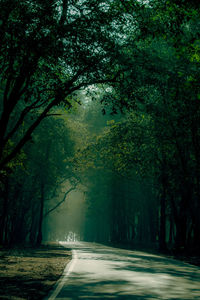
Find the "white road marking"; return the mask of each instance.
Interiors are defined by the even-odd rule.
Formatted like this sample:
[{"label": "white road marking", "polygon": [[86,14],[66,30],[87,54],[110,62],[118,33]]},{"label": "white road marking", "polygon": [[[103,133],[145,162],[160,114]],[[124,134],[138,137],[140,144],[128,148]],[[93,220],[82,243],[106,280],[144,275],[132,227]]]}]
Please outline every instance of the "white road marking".
[{"label": "white road marking", "polygon": [[76,250],[72,250],[72,259],[71,261],[65,268],[61,278],[58,282],[56,289],[53,292],[47,299],[50,300],[55,300],[57,296],[60,292],[66,282],[68,278],[67,278],[72,271],[78,259],[77,255]]}]

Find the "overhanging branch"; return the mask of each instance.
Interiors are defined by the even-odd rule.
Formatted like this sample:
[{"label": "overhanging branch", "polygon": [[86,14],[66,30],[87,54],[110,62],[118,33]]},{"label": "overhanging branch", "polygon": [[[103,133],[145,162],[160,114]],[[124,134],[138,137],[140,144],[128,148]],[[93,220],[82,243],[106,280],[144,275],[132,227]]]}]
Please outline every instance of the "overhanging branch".
[{"label": "overhanging branch", "polygon": [[57,203],[54,207],[49,210],[44,214],[44,218],[48,216],[51,212],[55,210],[63,203],[64,203],[69,193],[70,193],[74,190],[75,190],[77,185],[75,185],[75,186],[71,188],[66,192],[65,193],[63,199]]}]

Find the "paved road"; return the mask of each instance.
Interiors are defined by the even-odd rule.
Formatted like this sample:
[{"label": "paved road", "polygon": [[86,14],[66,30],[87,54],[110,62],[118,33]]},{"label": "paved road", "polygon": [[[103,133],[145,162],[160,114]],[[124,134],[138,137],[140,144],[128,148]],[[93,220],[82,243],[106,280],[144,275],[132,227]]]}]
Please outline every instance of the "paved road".
[{"label": "paved road", "polygon": [[148,254],[143,252],[126,250],[108,247],[99,244],[85,243],[65,243],[64,246],[73,249],[73,259],[65,271],[65,275],[60,282],[57,288],[48,300],[89,299],[118,299],[127,300],[136,299],[140,300],[149,299],[182,299],[200,299],[200,268],[174,260],[164,258],[161,256]]}]

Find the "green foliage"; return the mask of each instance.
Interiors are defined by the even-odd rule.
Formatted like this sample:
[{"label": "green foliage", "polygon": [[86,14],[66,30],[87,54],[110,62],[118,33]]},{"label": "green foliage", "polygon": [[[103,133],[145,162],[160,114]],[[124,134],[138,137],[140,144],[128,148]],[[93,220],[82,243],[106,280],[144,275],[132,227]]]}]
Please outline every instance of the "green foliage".
[{"label": "green foliage", "polygon": [[93,163],[93,168],[106,168],[122,176],[137,176],[141,180],[151,182],[153,194],[157,197],[160,212],[157,216],[160,220],[160,246],[164,249],[166,240],[178,248],[198,245],[198,240],[200,236],[200,227],[199,218],[200,210],[199,201],[200,179],[200,162],[199,158],[200,140],[199,122],[200,118],[199,93],[200,88],[199,81],[199,7],[194,3],[175,1],[150,1],[150,5],[141,7],[136,11],[127,10],[127,16],[135,25],[134,30],[130,31],[123,46],[114,61],[116,65],[124,65],[120,82],[115,83],[112,88],[103,95],[102,102],[106,104],[111,102],[115,112],[118,108],[123,111],[127,110],[125,121],[109,125],[109,129],[82,153],[87,161],[87,155]]},{"label": "green foliage", "polygon": [[[111,81],[115,75],[111,69],[111,58],[118,43],[114,34],[115,29],[114,22],[121,22],[124,18],[115,5],[118,1],[111,1],[107,5],[102,1],[49,1],[29,1],[5,0],[0,2],[0,32],[1,42],[0,49],[1,53],[0,58],[2,100],[4,105],[0,106],[1,111],[0,128],[0,162],[1,169],[5,167],[7,163],[15,157],[31,137],[32,133],[39,124],[48,114],[51,109],[59,104],[64,103],[67,109],[71,108],[74,101],[70,96],[76,91],[94,83]],[[13,138],[14,145],[7,154],[4,150],[9,138]],[[28,127],[22,130],[23,122],[31,119]],[[23,134],[19,135],[20,130]]]},{"label": "green foliage", "polygon": [[23,152],[11,163],[15,165],[9,166],[13,173],[6,174],[8,190],[4,196],[7,198],[6,205],[1,213],[2,221],[5,217],[5,221],[2,225],[3,235],[3,242],[9,244],[22,243],[29,240],[32,244],[36,243],[39,232],[39,225],[41,205],[43,204],[42,217],[45,215],[46,211],[52,208],[52,201],[48,201],[55,198],[59,194],[61,182],[69,180],[73,177],[73,172],[69,160],[73,153],[73,143],[70,138],[70,134],[66,124],[62,118],[55,117],[46,119],[44,121],[33,134],[32,143],[26,145]]},{"label": "green foliage", "polygon": [[[75,173],[83,177],[92,190],[88,194],[88,205],[95,211],[94,216],[103,210],[101,203],[104,192],[108,193],[108,203],[107,224],[112,218],[109,229],[113,239],[125,240],[126,233],[130,242],[135,233],[139,241],[144,241],[149,235],[151,241],[155,242],[159,233],[160,246],[164,248],[166,243],[184,249],[197,246],[200,236],[200,224],[199,220],[200,164],[199,154],[200,150],[200,70],[199,5],[194,1],[155,1],[88,1],[27,1],[5,0],[0,2],[1,20],[0,24],[1,50],[0,60],[1,76],[0,95],[1,99],[0,142],[0,167],[3,171],[2,180],[6,180],[9,171],[15,170],[21,174],[20,184],[26,170],[32,178],[30,182],[39,186],[46,175],[46,184],[39,193],[49,194],[57,179],[65,176],[65,168],[69,167],[69,174]],[[42,120],[58,105],[64,105],[67,112],[73,106],[72,118],[66,114],[70,130],[69,139],[75,134],[72,155],[66,158],[66,147],[61,143],[64,133],[55,119],[47,127],[54,128],[47,137],[48,128],[42,127],[33,137],[34,144],[27,143]],[[105,116],[101,120],[93,106],[82,115],[77,105],[82,97],[86,97],[90,94],[106,106],[102,109],[104,113],[112,111],[113,115],[120,111],[125,114],[117,118]],[[98,182],[103,188],[99,197],[95,196],[92,206],[93,193],[98,191]],[[133,182],[126,196],[127,179]],[[17,189],[15,185],[11,191],[12,195],[23,190]],[[107,176],[111,188],[108,192],[108,185],[102,174]],[[72,120],[76,113],[80,113],[80,118]],[[48,168],[44,161],[48,158],[49,163]],[[89,88],[81,93],[77,90]],[[102,127],[102,122],[106,126],[105,131]],[[84,107],[90,107],[89,101]],[[17,157],[23,147],[24,151]],[[145,187],[142,192],[142,181]],[[34,199],[39,195],[37,190]],[[41,169],[37,166],[40,161]],[[55,154],[59,150],[59,156]]]}]

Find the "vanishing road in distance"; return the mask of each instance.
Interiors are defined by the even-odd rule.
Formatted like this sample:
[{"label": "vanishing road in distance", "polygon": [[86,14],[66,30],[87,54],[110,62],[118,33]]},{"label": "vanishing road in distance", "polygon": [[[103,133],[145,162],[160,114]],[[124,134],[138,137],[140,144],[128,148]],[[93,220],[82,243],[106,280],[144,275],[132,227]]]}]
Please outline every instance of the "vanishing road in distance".
[{"label": "vanishing road in distance", "polygon": [[162,257],[162,256],[150,254],[143,252],[127,250],[109,247],[100,244],[90,243],[76,242],[74,243],[62,243],[63,246],[73,249],[73,258],[66,268],[63,275],[54,291],[47,299],[51,300],[88,299],[124,299],[129,300],[136,299],[140,300],[149,299],[181,299],[200,299],[200,268],[175,260]]}]

